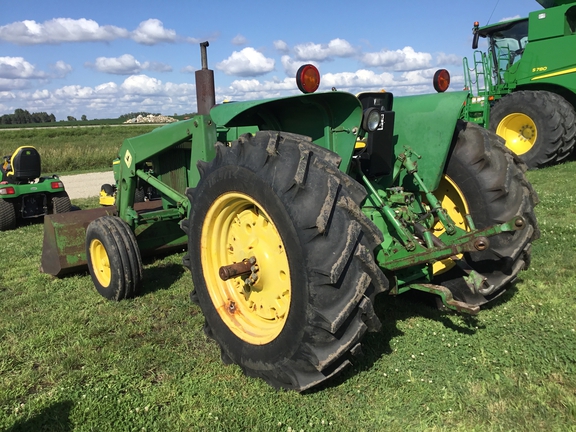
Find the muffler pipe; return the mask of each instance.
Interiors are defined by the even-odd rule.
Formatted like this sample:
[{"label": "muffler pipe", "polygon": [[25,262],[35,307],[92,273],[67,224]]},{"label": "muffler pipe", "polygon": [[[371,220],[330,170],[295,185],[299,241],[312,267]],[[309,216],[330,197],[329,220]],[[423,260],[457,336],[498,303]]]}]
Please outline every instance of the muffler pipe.
[{"label": "muffler pipe", "polygon": [[197,112],[201,115],[208,115],[212,107],[215,106],[215,95],[214,74],[213,70],[208,69],[207,54],[207,48],[210,42],[206,41],[201,43],[200,44],[202,69],[195,72],[197,104]]}]

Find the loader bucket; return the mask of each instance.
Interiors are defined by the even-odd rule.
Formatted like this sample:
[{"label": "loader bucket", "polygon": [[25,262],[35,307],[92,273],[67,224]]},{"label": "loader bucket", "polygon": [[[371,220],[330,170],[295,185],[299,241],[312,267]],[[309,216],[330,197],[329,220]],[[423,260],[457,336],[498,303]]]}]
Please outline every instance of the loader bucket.
[{"label": "loader bucket", "polygon": [[[117,215],[117,210],[115,206],[99,208],[45,216],[44,223],[44,237],[40,271],[55,276],[61,276],[71,272],[87,271],[87,262],[85,240],[87,227],[93,220],[106,215]],[[180,228],[177,220],[156,220],[150,223],[140,225],[134,230],[141,256],[152,256],[182,251],[187,247],[187,236]],[[162,209],[162,201],[158,200],[134,203],[134,209],[140,215]]]},{"label": "loader bucket", "polygon": [[87,264],[86,260],[85,245],[86,229],[90,222],[102,216],[113,215],[116,211],[116,207],[103,207],[94,209],[58,214],[47,215],[44,219],[44,236],[40,271],[56,276],[85,269]]}]

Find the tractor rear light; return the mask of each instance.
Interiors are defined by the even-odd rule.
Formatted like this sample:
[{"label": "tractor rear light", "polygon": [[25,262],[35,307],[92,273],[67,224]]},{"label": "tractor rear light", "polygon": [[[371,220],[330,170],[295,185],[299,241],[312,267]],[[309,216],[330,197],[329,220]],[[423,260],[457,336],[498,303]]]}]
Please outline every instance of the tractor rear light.
[{"label": "tractor rear light", "polygon": [[56,189],[63,188],[63,183],[60,181],[54,181],[56,182],[51,182],[51,187],[52,189]]},{"label": "tractor rear light", "polygon": [[433,79],[433,85],[435,90],[440,93],[445,92],[448,88],[450,84],[450,76],[449,72],[445,69],[440,69],[435,72]]},{"label": "tractor rear light", "polygon": [[12,187],[3,187],[5,188],[0,188],[0,195],[11,195],[15,194],[15,189]]},{"label": "tractor rear light", "polygon": [[296,79],[297,85],[300,91],[304,93],[312,93],[316,91],[319,87],[320,81],[320,74],[317,68],[313,65],[309,64],[305,64],[299,68],[296,75]]},{"label": "tractor rear light", "polygon": [[489,96],[488,97],[489,102],[490,101],[494,101],[494,97],[495,96],[491,95]]},{"label": "tractor rear light", "polygon": [[362,125],[363,129],[368,132],[373,132],[380,126],[382,115],[381,117],[380,108],[373,107],[365,110],[363,114]]}]

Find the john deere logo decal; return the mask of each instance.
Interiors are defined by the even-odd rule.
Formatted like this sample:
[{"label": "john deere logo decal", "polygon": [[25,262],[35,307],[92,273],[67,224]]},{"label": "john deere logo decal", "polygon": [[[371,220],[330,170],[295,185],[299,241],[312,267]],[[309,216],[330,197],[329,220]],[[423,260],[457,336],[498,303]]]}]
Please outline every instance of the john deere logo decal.
[{"label": "john deere logo decal", "polygon": [[124,160],[128,168],[130,168],[131,167],[132,157],[128,149],[125,154]]}]

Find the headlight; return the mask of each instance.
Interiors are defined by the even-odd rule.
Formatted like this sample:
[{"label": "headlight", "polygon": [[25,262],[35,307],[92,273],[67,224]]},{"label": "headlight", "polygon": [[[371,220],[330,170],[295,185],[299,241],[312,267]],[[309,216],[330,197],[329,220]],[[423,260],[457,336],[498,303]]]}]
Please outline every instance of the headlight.
[{"label": "headlight", "polygon": [[380,125],[381,117],[380,109],[373,107],[365,110],[363,116],[362,126],[364,130],[370,132],[374,132],[378,127]]}]

